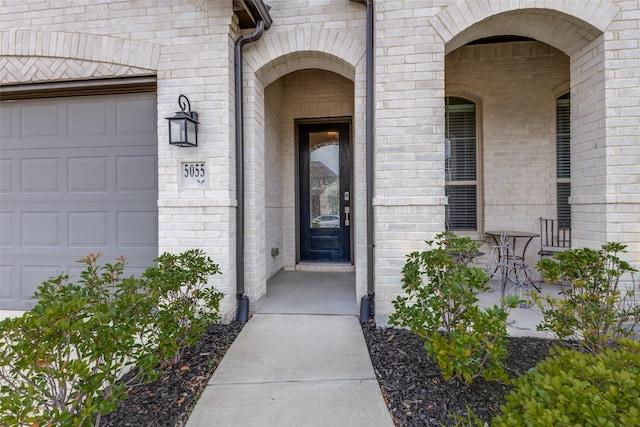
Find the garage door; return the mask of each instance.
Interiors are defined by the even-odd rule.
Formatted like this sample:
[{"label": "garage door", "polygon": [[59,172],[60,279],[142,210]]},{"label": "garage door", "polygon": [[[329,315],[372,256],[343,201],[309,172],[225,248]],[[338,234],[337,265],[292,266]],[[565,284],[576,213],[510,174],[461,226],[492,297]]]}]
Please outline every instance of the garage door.
[{"label": "garage door", "polygon": [[65,272],[76,277],[83,268],[76,261],[89,253],[102,253],[102,262],[113,262],[117,256],[124,255],[129,261],[127,274],[138,274],[151,264],[157,253],[157,166],[156,99],[154,93],[144,93],[7,101],[0,103],[0,308],[25,310],[35,305],[31,297],[38,285],[49,277]]}]

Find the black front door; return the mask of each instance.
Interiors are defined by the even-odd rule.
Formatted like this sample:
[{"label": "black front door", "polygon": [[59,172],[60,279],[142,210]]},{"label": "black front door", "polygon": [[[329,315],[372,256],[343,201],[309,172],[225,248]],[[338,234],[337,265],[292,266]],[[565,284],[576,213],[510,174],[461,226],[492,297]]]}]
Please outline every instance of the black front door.
[{"label": "black front door", "polygon": [[298,129],[299,133],[299,174],[300,240],[300,261],[324,261],[341,262],[350,261],[350,226],[352,219],[351,205],[349,123],[323,123],[321,124],[300,124]]}]

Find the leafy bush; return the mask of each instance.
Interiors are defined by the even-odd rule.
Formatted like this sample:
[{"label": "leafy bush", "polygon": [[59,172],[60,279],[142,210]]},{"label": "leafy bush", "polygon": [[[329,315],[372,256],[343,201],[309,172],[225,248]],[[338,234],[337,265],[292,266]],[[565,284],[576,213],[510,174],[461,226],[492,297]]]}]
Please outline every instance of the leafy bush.
[{"label": "leafy bush", "polygon": [[396,311],[390,316],[390,324],[408,328],[423,339],[426,351],[437,361],[445,379],[455,377],[470,383],[479,376],[489,379],[507,379],[502,362],[507,354],[506,325],[507,313],[505,304],[512,307],[517,303],[517,296],[502,305],[481,310],[477,305],[479,293],[490,290],[488,276],[482,269],[468,266],[464,261],[473,258],[481,245],[467,237],[462,237],[447,232],[436,235],[436,240],[427,242],[431,250],[411,253],[403,269],[402,287],[407,296],[399,296],[392,302]]},{"label": "leafy bush", "polygon": [[158,266],[148,269],[142,274],[145,290],[157,304],[154,321],[156,327],[155,340],[163,365],[178,363],[187,347],[196,343],[209,324],[217,321],[219,306],[223,294],[212,287],[207,286],[209,278],[213,275],[220,273],[218,264],[216,264],[199,249],[192,249],[180,254],[163,253],[157,260]]},{"label": "leafy bush", "polygon": [[544,316],[543,320],[538,326],[538,330],[551,331],[561,339],[567,338],[582,339],[586,349],[596,352],[615,343],[617,338],[631,336],[640,317],[640,305],[636,304],[634,289],[621,290],[621,278],[636,271],[630,264],[620,259],[618,255],[625,251],[626,246],[618,243],[609,243],[602,246],[601,251],[585,248],[569,250],[556,254],[554,259],[543,259],[538,264],[538,268],[547,280],[553,282],[560,281],[569,285],[560,292],[562,298],[538,297],[536,301]]},{"label": "leafy bush", "polygon": [[[83,426],[100,424],[100,415],[113,411],[126,394],[125,389],[136,382],[156,379],[158,364],[177,363],[186,347],[196,343],[208,324],[216,320],[222,293],[206,285],[210,276],[219,273],[217,265],[199,250],[190,250],[179,255],[163,254],[157,260],[158,266],[147,269],[141,279],[123,276],[126,261],[121,256],[115,264],[98,265],[99,254],[91,254],[79,261],[87,266],[75,284],[65,274],[49,279],[40,286],[34,296],[39,299],[36,306],[21,317],[4,319],[0,324],[0,425],[62,425]],[[132,366],[140,368],[127,384],[116,382]]]},{"label": "leafy bush", "polygon": [[44,282],[38,289],[35,295],[39,300],[35,307],[21,317],[4,319],[0,324],[0,425],[86,425],[99,424],[100,415],[114,410],[125,395],[125,384],[115,384],[125,370],[134,365],[141,368],[140,375],[146,374],[152,379],[157,360],[145,337],[149,335],[152,309],[151,300],[139,291],[139,282],[132,277],[123,277],[125,261],[122,257],[114,264],[97,265],[98,255],[91,254],[80,261],[87,267],[76,284],[69,282],[69,277],[64,274]]},{"label": "leafy bush", "polygon": [[506,398],[506,404],[501,407],[502,414],[492,420],[492,426],[541,426],[637,426],[640,418],[640,343],[626,339],[621,339],[619,348],[607,348],[597,355],[564,348],[555,350],[535,368],[516,380],[515,387]]}]

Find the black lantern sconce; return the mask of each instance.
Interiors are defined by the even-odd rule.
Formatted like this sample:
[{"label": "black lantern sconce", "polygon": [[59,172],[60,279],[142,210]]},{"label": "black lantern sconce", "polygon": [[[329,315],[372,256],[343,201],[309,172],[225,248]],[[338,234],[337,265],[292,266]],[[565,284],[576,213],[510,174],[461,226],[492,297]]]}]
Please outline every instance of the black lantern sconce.
[{"label": "black lantern sconce", "polygon": [[187,97],[181,94],[177,100],[182,111],[176,112],[174,117],[169,117],[165,118],[169,121],[169,144],[184,147],[197,147],[197,136],[198,114],[191,111],[190,103]]}]

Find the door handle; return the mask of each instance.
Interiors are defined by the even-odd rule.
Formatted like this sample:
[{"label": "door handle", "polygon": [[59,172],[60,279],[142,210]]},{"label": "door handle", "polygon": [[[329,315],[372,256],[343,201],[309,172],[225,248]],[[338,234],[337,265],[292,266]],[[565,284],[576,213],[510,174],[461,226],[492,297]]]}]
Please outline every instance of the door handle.
[{"label": "door handle", "polygon": [[345,214],[345,220],[344,224],[345,226],[349,226],[350,224],[350,208],[349,206],[345,206],[344,210]]}]

